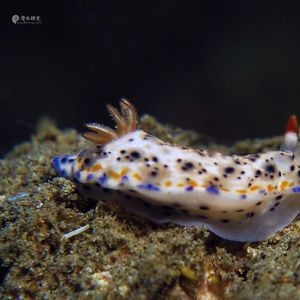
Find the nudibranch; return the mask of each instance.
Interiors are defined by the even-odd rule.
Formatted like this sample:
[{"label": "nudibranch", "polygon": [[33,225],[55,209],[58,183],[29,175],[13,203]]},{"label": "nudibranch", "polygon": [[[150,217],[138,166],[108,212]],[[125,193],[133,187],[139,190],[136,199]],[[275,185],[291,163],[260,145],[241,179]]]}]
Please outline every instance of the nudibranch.
[{"label": "nudibranch", "polygon": [[144,216],[156,222],[172,222],[182,225],[202,225],[223,238],[236,241],[257,241],[267,239],[276,232],[289,224],[299,214],[300,202],[300,156],[298,148],[298,123],[295,116],[291,116],[287,125],[283,145],[280,150],[243,156],[236,155],[228,156],[203,150],[187,148],[167,143],[138,128],[138,116],[135,108],[130,101],[123,98],[120,102],[120,111],[110,105],[106,106],[117,124],[115,130],[97,123],[90,123],[86,125],[90,131],[82,135],[87,139],[94,142],[95,146],[82,151],[77,155],[66,155],[54,157],[53,162],[59,175],[75,181],[81,188],[86,196],[97,199],[103,190],[116,190],[121,192],[120,202],[127,210]]}]

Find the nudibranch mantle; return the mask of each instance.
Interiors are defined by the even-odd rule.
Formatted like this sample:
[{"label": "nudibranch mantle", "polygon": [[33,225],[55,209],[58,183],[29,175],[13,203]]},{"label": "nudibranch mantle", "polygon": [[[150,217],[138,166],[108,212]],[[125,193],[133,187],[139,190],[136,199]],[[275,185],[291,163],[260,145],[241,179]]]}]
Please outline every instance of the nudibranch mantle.
[{"label": "nudibranch mantle", "polygon": [[172,222],[182,225],[203,225],[216,234],[226,239],[238,241],[257,241],[266,239],[289,224],[299,214],[300,202],[300,160],[297,148],[298,123],[296,117],[292,116],[288,123],[282,150],[246,156],[225,156],[219,153],[212,154],[204,150],[196,150],[167,143],[137,128],[138,117],[134,107],[126,98],[120,101],[121,112],[108,104],[108,109],[118,124],[115,130],[96,123],[86,124],[91,131],[84,134],[87,139],[94,141],[96,145],[75,155],[58,156],[53,159],[54,166],[60,175],[75,181],[81,188],[86,196],[98,199],[102,189],[118,190],[124,195],[119,202],[129,211],[142,215],[156,222]]}]

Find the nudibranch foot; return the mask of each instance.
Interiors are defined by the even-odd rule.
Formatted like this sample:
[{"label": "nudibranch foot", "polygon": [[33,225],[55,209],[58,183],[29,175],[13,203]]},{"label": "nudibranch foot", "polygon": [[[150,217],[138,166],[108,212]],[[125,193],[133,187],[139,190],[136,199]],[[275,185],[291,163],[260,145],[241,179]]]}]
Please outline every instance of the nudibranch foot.
[{"label": "nudibranch foot", "polygon": [[96,143],[95,146],[83,150],[77,155],[58,156],[53,159],[53,163],[59,175],[75,181],[84,197],[92,199],[102,199],[102,195],[108,191],[116,191],[121,194],[117,197],[125,209],[159,223],[172,222],[185,226],[202,225],[223,238],[236,241],[257,241],[266,239],[289,224],[298,215],[300,208],[300,156],[298,144],[298,120],[294,115],[289,119],[281,151],[273,151],[243,156],[236,155],[228,156],[199,149],[192,149],[167,143],[137,128],[138,116],[133,104],[124,98],[120,103],[121,111],[110,105],[106,106],[117,124],[115,130],[97,123],[86,124],[90,132],[85,133],[84,137]]}]

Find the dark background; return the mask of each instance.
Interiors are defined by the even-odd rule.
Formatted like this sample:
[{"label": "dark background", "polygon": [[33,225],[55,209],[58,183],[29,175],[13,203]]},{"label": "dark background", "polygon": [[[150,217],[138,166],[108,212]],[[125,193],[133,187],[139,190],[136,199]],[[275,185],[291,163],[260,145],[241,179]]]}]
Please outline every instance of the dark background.
[{"label": "dark background", "polygon": [[[299,87],[300,55],[300,10],[289,1],[189,1],[129,1],[79,1],[41,2],[31,4],[27,1],[12,1],[0,2],[0,96],[1,108],[0,153],[4,154],[17,143],[30,137],[39,118],[46,115],[54,119],[61,128],[74,127],[82,132],[84,122],[95,121],[112,124],[105,110],[105,103],[117,104],[120,97],[127,97],[134,102],[140,114],[150,113],[161,121],[210,135],[221,141],[231,141],[243,138],[261,137],[280,134],[289,115],[293,113],[300,115],[300,91]],[[42,24],[13,24],[11,19],[14,14],[41,17]]]}]

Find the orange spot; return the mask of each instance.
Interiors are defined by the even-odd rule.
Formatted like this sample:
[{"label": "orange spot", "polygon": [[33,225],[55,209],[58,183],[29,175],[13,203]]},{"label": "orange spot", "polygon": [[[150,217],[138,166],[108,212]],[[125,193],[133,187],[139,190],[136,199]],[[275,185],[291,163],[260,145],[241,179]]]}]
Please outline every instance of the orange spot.
[{"label": "orange spot", "polygon": [[292,132],[297,134],[298,132],[299,127],[298,124],[297,117],[295,115],[291,115],[289,119],[286,127],[286,132]]},{"label": "orange spot", "polygon": [[130,170],[129,168],[126,168],[121,171],[121,176],[125,176]]},{"label": "orange spot", "polygon": [[287,187],[288,183],[287,181],[283,181],[280,186],[282,188],[280,189],[285,189]]},{"label": "orange spot", "polygon": [[136,180],[141,181],[142,179],[141,175],[137,173],[136,172],[133,176]]},{"label": "orange spot", "polygon": [[115,180],[120,179],[120,175],[114,171],[112,170],[108,172],[108,175],[114,179],[117,179]]},{"label": "orange spot", "polygon": [[237,192],[243,194],[247,193],[247,190],[242,189],[240,190],[236,190]]},{"label": "orange spot", "polygon": [[229,191],[229,189],[221,187],[220,190],[227,192]]},{"label": "orange spot", "polygon": [[97,164],[93,165],[93,167],[91,169],[92,172],[95,172],[102,169],[101,165],[100,164]]},{"label": "orange spot", "polygon": [[170,181],[168,181],[164,183],[166,187],[170,187],[172,184],[172,182]]},{"label": "orange spot", "polygon": [[198,186],[197,182],[193,180],[191,180],[187,183],[189,183],[189,186],[196,187]]},{"label": "orange spot", "polygon": [[184,187],[184,184],[183,183],[179,183],[178,182],[177,187]]},{"label": "orange spot", "polygon": [[271,192],[273,191],[274,187],[273,186],[269,184],[267,187],[268,191]]},{"label": "orange spot", "polygon": [[250,188],[251,191],[255,191],[261,188],[259,187],[261,186],[254,186]]},{"label": "orange spot", "polygon": [[295,185],[292,181],[289,185],[289,187],[293,187]]}]

